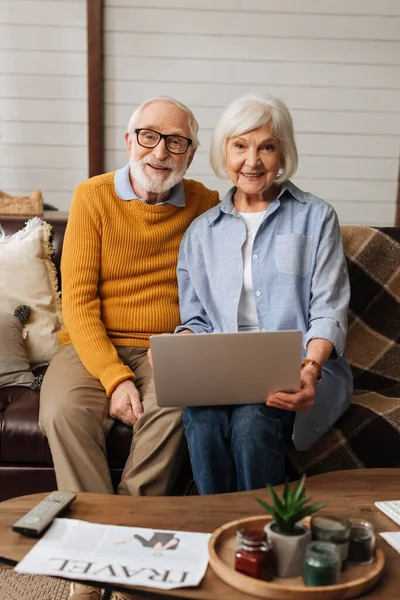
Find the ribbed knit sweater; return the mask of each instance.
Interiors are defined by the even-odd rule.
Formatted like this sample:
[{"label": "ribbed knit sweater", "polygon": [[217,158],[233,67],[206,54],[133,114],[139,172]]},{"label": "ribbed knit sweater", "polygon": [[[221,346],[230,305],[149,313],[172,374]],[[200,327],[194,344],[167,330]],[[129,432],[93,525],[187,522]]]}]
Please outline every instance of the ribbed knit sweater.
[{"label": "ribbed knit sweater", "polygon": [[144,203],[138,200],[128,201],[121,200],[116,193],[114,185],[115,171],[92,178],[78,186],[75,191],[65,235],[61,263],[62,285],[62,310],[65,327],[59,334],[60,344],[72,343],[87,370],[101,382],[109,397],[117,385],[127,379],[135,379],[134,372],[119,359],[115,346],[130,346],[149,347],[149,335],[173,331],[180,322],[176,271],[177,257],[181,238],[192,220],[219,202],[218,193],[209,190],[198,182],[184,179],[185,207],[177,207],[167,203],[157,206]]}]

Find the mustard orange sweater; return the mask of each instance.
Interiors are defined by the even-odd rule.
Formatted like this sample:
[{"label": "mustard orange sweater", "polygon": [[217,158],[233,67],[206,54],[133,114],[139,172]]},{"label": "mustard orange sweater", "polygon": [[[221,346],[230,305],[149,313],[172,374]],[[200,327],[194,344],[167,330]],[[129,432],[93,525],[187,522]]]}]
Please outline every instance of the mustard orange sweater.
[{"label": "mustard orange sweater", "polygon": [[184,180],[185,207],[178,207],[168,204],[157,206],[146,204],[138,200],[124,201],[117,196],[114,186],[114,172],[92,178],[78,186],[75,191],[64,240],[61,268],[62,280],[62,309],[65,327],[59,334],[60,344],[72,343],[87,370],[103,384],[108,397],[120,382],[130,378],[134,380],[134,372],[119,359],[115,346],[133,346],[148,347],[150,335],[173,331],[180,321],[179,312],[176,267],[179,245],[184,232],[192,220],[219,202],[218,194],[191,180]]}]

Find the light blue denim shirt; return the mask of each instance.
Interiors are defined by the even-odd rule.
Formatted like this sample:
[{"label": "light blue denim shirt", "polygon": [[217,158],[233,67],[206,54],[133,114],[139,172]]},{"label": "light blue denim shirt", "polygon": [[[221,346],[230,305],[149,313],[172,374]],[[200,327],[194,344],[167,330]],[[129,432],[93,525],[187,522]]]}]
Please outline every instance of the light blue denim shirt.
[{"label": "light blue denim shirt", "polygon": [[[130,165],[128,164],[115,172],[114,183],[115,190],[119,198],[125,201],[139,200],[144,203],[147,201],[138,197],[135,193],[132,187],[129,175]],[[175,186],[171,190],[170,196],[166,201],[158,203],[157,205],[162,205],[167,203],[179,207],[185,207],[184,186],[182,181]]]},{"label": "light blue denim shirt", "polygon": [[[271,203],[266,211],[253,243],[252,262],[253,288],[260,330],[272,331],[294,329],[303,331],[304,337],[304,350],[311,338],[325,338],[333,344],[339,357],[344,352],[347,330],[347,314],[350,292],[347,270],[336,213],[330,205],[310,194],[305,193],[288,181],[277,199]],[[221,204],[205,213],[194,221],[185,234],[181,244],[178,263],[178,275],[182,324],[196,332],[238,332],[237,316],[243,281],[242,246],[246,238],[245,224],[232,203],[234,188],[227,193]]]},{"label": "light blue denim shirt", "polygon": [[[347,361],[343,356],[347,332],[347,312],[350,295],[348,275],[337,216],[332,206],[311,194],[303,192],[289,181],[284,184],[279,196],[268,206],[254,240],[252,254],[252,281],[260,331],[299,330],[303,331],[303,357],[309,340],[322,337],[333,343],[338,359],[330,359],[324,367],[325,382],[331,379],[328,374],[342,378],[342,392],[333,401],[334,405],[327,409],[324,424],[316,423],[312,434],[304,427],[301,446],[308,446],[310,438],[314,441],[342,414],[349,404],[352,385],[351,373]],[[219,205],[200,216],[190,225],[181,242],[177,269],[182,327],[177,327],[176,332],[189,327],[195,333],[228,332],[238,331],[238,308],[243,282],[243,267],[242,246],[246,238],[245,223],[233,205],[232,198],[235,192],[233,187]],[[308,411],[307,421],[313,413]],[[327,387],[321,384],[317,390]]]}]

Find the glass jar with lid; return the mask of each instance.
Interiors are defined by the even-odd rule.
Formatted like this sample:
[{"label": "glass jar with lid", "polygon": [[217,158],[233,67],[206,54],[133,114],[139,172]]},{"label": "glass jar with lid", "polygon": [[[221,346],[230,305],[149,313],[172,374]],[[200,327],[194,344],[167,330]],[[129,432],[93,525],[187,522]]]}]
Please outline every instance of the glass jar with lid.
[{"label": "glass jar with lid", "polygon": [[348,518],[332,515],[328,515],[322,514],[320,515],[312,515],[310,523],[313,541],[318,541],[329,542],[335,544],[339,551],[341,559],[341,569],[345,570],[347,562],[349,546],[351,524]]},{"label": "glass jar with lid", "polygon": [[271,581],[276,573],[276,558],[271,544],[268,542],[266,533],[261,530],[256,530],[238,529],[237,535],[238,548],[235,557],[235,570],[249,576],[266,581]]},{"label": "glass jar with lid", "polygon": [[339,583],[340,579],[340,566],[341,568],[340,552],[338,546],[330,542],[313,541],[306,548],[303,573],[303,578],[305,585],[310,587],[319,586],[335,585]]},{"label": "glass jar with lid", "polygon": [[352,518],[351,524],[349,554],[348,558],[349,562],[359,563],[357,564],[367,565],[373,562],[375,553],[375,540],[374,529],[371,523],[364,520],[353,520]]}]

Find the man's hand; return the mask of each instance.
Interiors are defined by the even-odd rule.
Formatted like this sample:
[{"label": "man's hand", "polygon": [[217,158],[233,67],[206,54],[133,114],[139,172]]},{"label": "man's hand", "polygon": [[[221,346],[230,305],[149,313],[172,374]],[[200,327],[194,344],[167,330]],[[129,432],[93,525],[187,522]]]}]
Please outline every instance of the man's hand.
[{"label": "man's hand", "polygon": [[304,368],[301,372],[301,388],[299,391],[291,393],[283,392],[276,392],[268,396],[266,405],[290,411],[304,411],[309,409],[314,404],[315,396],[316,374],[314,369]]},{"label": "man's hand", "polygon": [[132,380],[125,380],[118,385],[114,390],[111,396],[110,401],[109,413],[111,417],[118,419],[127,425],[133,426],[143,413],[143,408],[140,398],[140,394]]}]

